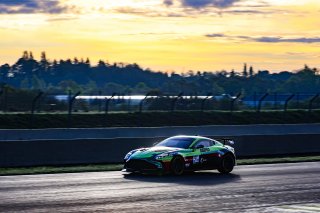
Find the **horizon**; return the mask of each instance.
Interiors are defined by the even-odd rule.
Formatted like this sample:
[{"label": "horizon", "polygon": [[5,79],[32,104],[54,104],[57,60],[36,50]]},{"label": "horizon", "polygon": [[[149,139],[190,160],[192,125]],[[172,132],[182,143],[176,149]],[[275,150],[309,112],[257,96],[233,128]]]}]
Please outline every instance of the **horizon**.
[{"label": "horizon", "polygon": [[[228,70],[221,68],[223,69],[215,70],[189,70],[180,72],[176,72],[175,70],[168,71],[158,70],[151,69],[153,68],[146,67],[136,62],[129,63],[125,62],[115,61],[116,62],[111,62],[107,60],[103,61],[110,64],[109,65],[117,64],[121,64],[121,63],[125,65],[136,64],[144,70],[148,70],[152,72],[159,72],[166,73],[169,75],[173,73],[181,75],[186,74],[190,74],[192,71],[195,75],[197,71],[198,72],[205,73],[203,72],[218,73],[224,71],[228,73],[233,72],[240,74],[243,72],[244,66],[245,64],[249,70],[250,66],[252,66],[254,70],[255,73],[258,73],[258,71],[267,71],[271,74],[275,73],[273,74],[284,72],[296,73],[304,69],[306,65],[309,69],[318,69],[318,67],[310,67],[307,63],[302,66],[298,68],[296,68],[292,70],[285,69],[279,70],[257,69],[256,68],[251,65],[246,63],[242,63],[242,68],[238,69],[234,69]],[[60,60],[64,60],[63,61],[71,60],[72,63],[74,63],[74,59],[76,59],[80,61],[86,61],[88,58],[90,62],[90,66],[93,67],[98,66],[98,62],[104,60],[100,59],[96,62],[92,62],[89,57],[80,58],[76,57],[58,58],[54,58],[52,59],[48,57],[46,58],[49,63],[53,63],[53,61],[57,61],[59,64]],[[21,57],[17,57],[15,61],[12,63],[0,62],[0,66],[7,65],[12,66],[17,63],[19,59],[23,58],[23,56],[24,52],[27,52],[29,54],[33,53],[32,54],[32,59],[37,60],[35,61],[40,62],[41,58],[41,56],[39,57],[35,57],[35,54],[31,51],[22,51]],[[41,52],[47,55],[45,51]]]},{"label": "horizon", "polygon": [[0,64],[11,64],[15,63],[24,50],[32,51],[36,59],[40,58],[41,51],[45,51],[49,60],[57,59],[90,58],[92,64],[96,64],[100,59],[109,63],[122,62],[131,64],[136,63],[145,69],[149,68],[153,71],[186,73],[190,70],[215,72],[223,70],[229,71],[233,70],[242,71],[244,62],[253,66],[255,70],[268,70],[272,73],[287,71],[293,72],[301,68],[306,64],[310,67],[320,67],[319,59],[320,33],[316,22],[320,14],[320,2],[316,0],[307,0],[302,2],[297,0],[264,0],[197,0],[125,0],[117,2],[109,0],[93,0],[89,2],[85,0],[18,0],[13,2],[0,0],[0,27],[1,41]]}]

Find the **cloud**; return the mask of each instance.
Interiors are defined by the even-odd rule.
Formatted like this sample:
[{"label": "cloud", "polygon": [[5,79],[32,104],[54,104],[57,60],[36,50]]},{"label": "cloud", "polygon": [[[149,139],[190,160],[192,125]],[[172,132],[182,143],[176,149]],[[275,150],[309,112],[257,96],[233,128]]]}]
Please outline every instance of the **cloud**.
[{"label": "cloud", "polygon": [[258,42],[275,43],[283,42],[298,43],[319,43],[320,41],[320,37],[304,38],[305,37],[297,38],[291,38],[273,37],[262,37],[258,38],[250,38],[253,39],[253,40]]},{"label": "cloud", "polygon": [[47,21],[49,22],[53,22],[66,21],[75,20],[78,18],[72,17],[58,17],[56,18],[48,18]]},{"label": "cloud", "polygon": [[214,38],[221,37],[219,38],[223,37],[226,37],[225,34],[215,33],[213,34],[208,34],[204,36]]},{"label": "cloud", "polygon": [[[235,3],[241,1],[239,0],[176,0],[178,1],[185,7],[189,7],[198,9],[210,6],[212,7],[221,8],[226,8],[231,6]],[[163,3],[168,6],[170,6],[174,4],[174,0],[164,0]]]},{"label": "cloud", "polygon": [[182,4],[185,6],[187,6],[195,8],[200,8],[208,6],[211,6],[219,8],[224,8],[232,6],[234,3],[240,1],[238,0],[182,0]]},{"label": "cloud", "polygon": [[212,38],[224,38],[230,40],[242,40],[258,42],[265,43],[320,43],[320,37],[306,37],[286,38],[278,36],[279,37],[273,36],[275,37],[269,36],[271,37],[265,36],[260,37],[240,36],[231,36],[223,34],[217,33],[213,33],[215,34],[206,34],[205,37]]},{"label": "cloud", "polygon": [[0,14],[19,14],[40,13],[49,13],[53,14],[65,12],[68,8],[60,5],[60,4],[59,0],[0,0]]},{"label": "cloud", "polygon": [[244,14],[269,14],[283,12],[289,12],[287,11],[271,9],[270,8],[271,5],[267,2],[263,0],[258,0],[254,1],[248,0],[162,0],[163,4],[168,7],[174,7],[177,9],[182,9],[186,14],[185,16],[191,15],[191,11],[195,11],[198,13],[195,15],[203,14],[201,15],[210,14],[218,14],[216,15],[231,14],[237,15]]},{"label": "cloud", "polygon": [[143,8],[123,7],[119,7],[112,10],[112,11],[116,13],[126,14],[133,15],[148,17],[186,17],[187,15],[183,13],[166,11],[154,10],[147,9]]},{"label": "cloud", "polygon": [[174,4],[173,0],[164,0],[163,2],[166,6],[170,6]]},{"label": "cloud", "polygon": [[238,9],[239,10],[227,10],[223,11],[223,13],[236,14],[267,14],[278,13],[281,11],[275,11],[277,10],[272,11],[268,10],[270,11],[262,10],[257,10],[247,9],[243,10],[242,8],[242,10]]}]

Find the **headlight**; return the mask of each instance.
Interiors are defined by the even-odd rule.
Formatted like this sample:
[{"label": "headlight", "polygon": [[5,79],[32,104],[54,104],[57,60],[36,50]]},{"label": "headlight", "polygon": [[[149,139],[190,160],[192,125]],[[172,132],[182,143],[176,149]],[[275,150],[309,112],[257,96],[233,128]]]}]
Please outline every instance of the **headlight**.
[{"label": "headlight", "polygon": [[170,155],[167,153],[163,153],[161,154],[160,154],[156,156],[155,157],[156,160],[160,160]]}]

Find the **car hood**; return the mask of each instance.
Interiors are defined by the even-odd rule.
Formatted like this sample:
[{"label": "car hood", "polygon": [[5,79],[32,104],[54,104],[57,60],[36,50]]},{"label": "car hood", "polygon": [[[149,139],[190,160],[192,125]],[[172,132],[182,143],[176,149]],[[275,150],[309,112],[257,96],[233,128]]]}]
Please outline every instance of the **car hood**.
[{"label": "car hood", "polygon": [[154,146],[156,147],[144,148],[138,149],[134,152],[130,158],[133,159],[137,159],[150,158],[155,156],[159,154],[170,152],[174,152],[180,150],[181,150],[181,148],[165,147],[160,147]]}]

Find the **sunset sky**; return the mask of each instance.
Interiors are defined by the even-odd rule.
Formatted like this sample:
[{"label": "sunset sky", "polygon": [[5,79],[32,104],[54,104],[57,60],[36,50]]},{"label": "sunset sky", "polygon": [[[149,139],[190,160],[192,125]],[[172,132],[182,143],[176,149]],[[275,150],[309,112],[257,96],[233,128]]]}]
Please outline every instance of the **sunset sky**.
[{"label": "sunset sky", "polygon": [[154,70],[184,72],[191,70],[211,71],[236,69],[240,72],[245,62],[251,65],[256,69],[267,69],[271,71],[296,70],[307,64],[312,67],[320,67],[320,0],[315,0],[0,0],[0,64],[9,63],[15,63],[25,49],[33,52],[35,58],[39,59],[41,51],[46,51],[48,59],[84,58],[89,57],[94,65],[100,59],[116,62],[137,63],[144,67]]}]

